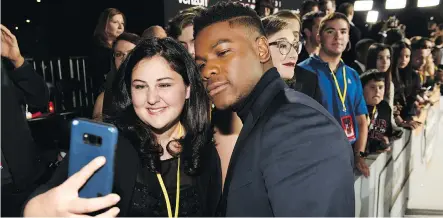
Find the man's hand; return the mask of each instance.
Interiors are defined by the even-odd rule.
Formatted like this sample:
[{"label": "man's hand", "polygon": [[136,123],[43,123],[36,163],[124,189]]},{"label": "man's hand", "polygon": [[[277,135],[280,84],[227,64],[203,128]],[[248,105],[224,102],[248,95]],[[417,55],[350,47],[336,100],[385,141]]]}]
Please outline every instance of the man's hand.
[{"label": "man's hand", "polygon": [[355,158],[355,163],[357,168],[365,177],[369,177],[370,173],[369,168],[366,163],[363,157],[362,157],[358,155],[356,155]]},{"label": "man's hand", "polygon": [[121,209],[114,206],[121,198],[116,194],[109,194],[105,196],[93,198],[80,198],[78,192],[95,172],[104,165],[106,161],[104,157],[97,157],[85,166],[78,172],[68,178],[65,182],[58,186],[49,190],[48,191],[33,198],[25,205],[24,212],[24,217],[88,217],[86,214],[98,211],[112,206],[112,208],[99,215],[99,217],[116,217]]},{"label": "man's hand", "polygon": [[405,128],[412,129],[416,129],[421,126],[422,123],[417,121],[412,120],[402,123],[402,125],[401,126]]},{"label": "man's hand", "polygon": [[382,142],[383,140],[384,145],[389,145],[390,143],[389,138],[387,136],[383,136]]},{"label": "man's hand", "polygon": [[389,152],[393,149],[392,148],[391,146],[387,147],[386,149],[382,150],[377,150],[376,152],[380,154],[380,153]]},{"label": "man's hand", "polygon": [[388,152],[392,150],[391,147],[390,145],[389,147],[390,142],[389,138],[387,136],[383,136],[382,141],[383,144],[388,146],[387,147],[387,148],[383,150],[378,150],[375,152],[379,153]]},{"label": "man's hand", "polygon": [[20,51],[16,37],[11,33],[9,29],[8,29],[4,26],[0,24],[1,32],[1,56],[6,58],[10,60],[14,65],[17,68],[24,64],[24,59],[21,54]]}]

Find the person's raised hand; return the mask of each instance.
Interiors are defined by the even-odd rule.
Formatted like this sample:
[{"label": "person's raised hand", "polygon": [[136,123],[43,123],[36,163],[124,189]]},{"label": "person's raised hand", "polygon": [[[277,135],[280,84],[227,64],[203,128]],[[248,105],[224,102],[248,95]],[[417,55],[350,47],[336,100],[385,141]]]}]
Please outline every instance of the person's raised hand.
[{"label": "person's raised hand", "polygon": [[0,24],[1,34],[1,56],[6,58],[10,60],[15,66],[15,67],[19,67],[23,64],[24,60],[24,59],[21,54],[20,51],[16,37],[11,32],[11,31],[4,26]]},{"label": "person's raised hand", "polygon": [[[29,217],[38,217],[42,216],[47,217],[88,217],[85,214],[98,211],[115,205],[121,198],[116,194],[111,194],[101,197],[87,199],[79,197],[78,193],[79,189],[83,186],[94,173],[96,171],[104,165],[106,161],[104,157],[97,157],[89,163],[78,172],[74,174],[63,183],[60,185],[48,191],[33,198],[25,205],[24,216]],[[120,208],[114,207],[97,216],[110,217],[117,217]]]}]

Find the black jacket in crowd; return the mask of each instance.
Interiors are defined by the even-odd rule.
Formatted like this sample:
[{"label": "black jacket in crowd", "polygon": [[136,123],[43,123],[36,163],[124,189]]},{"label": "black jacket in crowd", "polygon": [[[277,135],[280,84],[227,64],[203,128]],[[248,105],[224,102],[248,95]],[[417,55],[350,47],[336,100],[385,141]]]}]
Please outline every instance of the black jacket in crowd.
[{"label": "black jacket in crowd", "polygon": [[300,53],[301,54],[298,54],[297,64],[298,64],[309,58],[310,56],[306,49],[305,45],[303,45],[302,49]]},{"label": "black jacket in crowd", "polygon": [[[357,27],[352,23],[351,22],[349,36],[349,41],[350,47],[348,51],[343,52],[342,58],[346,65],[347,64],[349,66],[353,63],[356,58],[356,51],[355,47],[357,43],[361,38],[361,32],[358,27]],[[358,71],[358,70],[354,68],[354,69]]]},{"label": "black jacket in crowd", "polygon": [[[25,189],[32,185],[44,172],[45,168],[39,161],[39,150],[31,134],[25,114],[21,106],[26,104],[37,107],[43,107],[47,105],[49,100],[49,91],[42,77],[37,74],[29,63],[25,62],[21,67],[14,69],[8,69],[2,62],[1,97],[1,152],[6,164],[14,185],[18,190]],[[4,169],[2,169],[2,177]]]},{"label": "black jacket in crowd", "polygon": [[421,85],[420,76],[411,69],[399,69],[400,81],[395,81],[395,87],[394,104],[399,104],[403,107],[400,114],[402,118],[407,120],[411,117],[416,115],[416,110],[414,104],[416,100],[416,96],[420,93]]},{"label": "black jacket in crowd", "polygon": [[352,68],[356,71],[357,71],[358,74],[361,75],[365,72],[364,71],[355,61],[355,60],[349,65],[348,66]]},{"label": "black jacket in crowd", "polygon": [[264,74],[260,81],[249,95],[235,110],[244,124],[233,151],[224,186],[224,191],[219,210],[221,216],[265,216],[269,217],[274,216],[355,216],[354,191],[353,154],[348,141],[341,128],[333,117],[319,104],[314,100],[303,94],[287,87],[274,67]]},{"label": "black jacket in crowd", "polygon": [[[376,113],[373,115],[372,113],[374,106],[367,105],[369,114],[370,121],[372,124],[372,128],[369,129],[368,135],[368,139],[366,148],[368,152],[373,153],[378,150],[382,150],[386,149],[388,145],[384,144],[383,139],[384,136],[388,137],[390,142],[393,141],[392,135],[391,110],[389,104],[385,101],[381,101],[376,107]],[[374,119],[375,114],[378,116]]]},{"label": "black jacket in crowd", "polygon": [[92,79],[93,91],[95,98],[99,93],[106,80],[106,76],[111,69],[112,65],[113,50],[100,43],[98,39],[95,39],[92,44],[88,62],[88,70]]}]

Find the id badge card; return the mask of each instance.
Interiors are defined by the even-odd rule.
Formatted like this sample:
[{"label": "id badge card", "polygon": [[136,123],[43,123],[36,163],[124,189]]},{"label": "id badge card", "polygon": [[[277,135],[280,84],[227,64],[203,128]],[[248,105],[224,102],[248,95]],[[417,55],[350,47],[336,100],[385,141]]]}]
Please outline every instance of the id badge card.
[{"label": "id badge card", "polygon": [[344,130],[347,137],[349,141],[355,140],[355,130],[351,115],[350,117],[349,115],[346,116],[342,116],[341,119],[341,123],[343,130]]}]

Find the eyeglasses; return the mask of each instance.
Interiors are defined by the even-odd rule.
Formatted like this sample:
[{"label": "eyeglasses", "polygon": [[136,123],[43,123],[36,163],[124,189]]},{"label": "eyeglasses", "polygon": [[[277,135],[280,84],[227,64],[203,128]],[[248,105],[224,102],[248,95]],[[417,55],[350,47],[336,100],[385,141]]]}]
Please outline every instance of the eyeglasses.
[{"label": "eyeglasses", "polygon": [[297,54],[301,54],[300,53],[302,49],[302,43],[299,41],[298,41],[291,43],[289,41],[285,40],[281,40],[277,41],[269,43],[270,46],[277,46],[277,47],[282,55],[286,55],[290,53],[292,47],[293,48],[294,48]]},{"label": "eyeglasses", "polygon": [[119,52],[115,52],[113,55],[114,57],[120,59],[124,60],[128,54],[128,53]]}]

